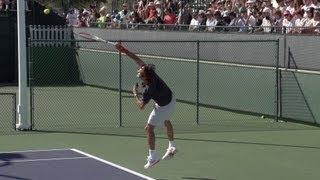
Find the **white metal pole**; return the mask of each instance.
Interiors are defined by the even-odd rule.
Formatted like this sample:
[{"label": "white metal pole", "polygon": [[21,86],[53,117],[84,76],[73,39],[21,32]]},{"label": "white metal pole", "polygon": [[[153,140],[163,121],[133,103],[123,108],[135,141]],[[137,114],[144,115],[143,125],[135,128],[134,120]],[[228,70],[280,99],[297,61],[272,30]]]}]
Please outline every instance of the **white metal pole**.
[{"label": "white metal pole", "polygon": [[16,128],[19,130],[26,130],[30,129],[31,123],[30,124],[30,119],[28,115],[29,108],[28,103],[28,99],[27,78],[27,65],[26,44],[26,35],[25,14],[25,0],[18,0],[17,3],[17,10],[18,42],[18,81],[19,85],[18,100],[18,105],[17,109],[19,120],[18,124],[16,124]]}]

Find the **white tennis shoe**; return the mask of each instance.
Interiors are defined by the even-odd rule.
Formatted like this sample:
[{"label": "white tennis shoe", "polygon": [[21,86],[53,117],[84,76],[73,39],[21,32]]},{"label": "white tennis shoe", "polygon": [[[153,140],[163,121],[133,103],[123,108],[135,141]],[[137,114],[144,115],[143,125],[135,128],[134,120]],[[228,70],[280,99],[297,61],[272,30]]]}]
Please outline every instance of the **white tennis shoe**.
[{"label": "white tennis shoe", "polygon": [[168,160],[172,158],[173,158],[173,157],[177,152],[177,151],[176,147],[169,147],[164,155],[163,154],[162,160]]},{"label": "white tennis shoe", "polygon": [[160,161],[160,159],[156,157],[157,158],[153,158],[150,156],[147,157],[147,162],[144,166],[145,169],[148,169],[152,167]]}]

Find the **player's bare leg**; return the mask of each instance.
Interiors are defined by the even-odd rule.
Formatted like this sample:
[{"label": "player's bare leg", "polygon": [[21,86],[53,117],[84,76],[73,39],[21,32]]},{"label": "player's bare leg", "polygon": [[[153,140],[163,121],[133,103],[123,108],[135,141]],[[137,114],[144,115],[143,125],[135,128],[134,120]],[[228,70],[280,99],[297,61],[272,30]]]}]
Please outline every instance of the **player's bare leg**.
[{"label": "player's bare leg", "polygon": [[154,130],[154,126],[150,124],[147,124],[145,128],[147,135],[147,139],[150,151],[151,150],[155,150],[155,137]]},{"label": "player's bare leg", "polygon": [[159,158],[156,156],[155,145],[155,139],[154,126],[150,124],[147,124],[145,128],[147,136],[147,138],[149,149],[149,155],[147,159],[147,163],[145,164],[144,168],[147,169],[153,166],[157,163],[159,162]]},{"label": "player's bare leg", "polygon": [[173,127],[170,121],[169,120],[165,120],[164,123],[166,130],[169,142],[169,144],[168,148],[166,152],[162,158],[162,159],[167,160],[172,158],[177,151],[174,140],[174,136]]}]

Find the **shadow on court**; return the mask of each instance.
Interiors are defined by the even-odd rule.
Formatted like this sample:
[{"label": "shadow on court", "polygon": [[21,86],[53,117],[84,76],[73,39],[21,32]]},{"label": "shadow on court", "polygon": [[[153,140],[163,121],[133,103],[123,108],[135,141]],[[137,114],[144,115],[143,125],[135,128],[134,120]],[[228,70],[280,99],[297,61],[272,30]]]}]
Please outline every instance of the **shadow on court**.
[{"label": "shadow on court", "polygon": [[[21,154],[17,153],[0,153],[0,169],[1,171],[1,167],[7,166],[11,165],[11,161],[17,160],[18,159],[22,159],[26,157]],[[6,179],[23,180],[32,180],[30,179],[24,178],[10,175],[6,175],[0,174],[0,179]]]},{"label": "shadow on court", "polygon": [[31,179],[23,178],[15,176],[5,175],[1,175],[0,173],[0,179],[4,178],[8,179],[19,180],[33,180]]},{"label": "shadow on court", "polygon": [[0,167],[7,166],[11,164],[11,161],[18,159],[21,159],[26,158],[24,156],[18,153],[0,153]]}]

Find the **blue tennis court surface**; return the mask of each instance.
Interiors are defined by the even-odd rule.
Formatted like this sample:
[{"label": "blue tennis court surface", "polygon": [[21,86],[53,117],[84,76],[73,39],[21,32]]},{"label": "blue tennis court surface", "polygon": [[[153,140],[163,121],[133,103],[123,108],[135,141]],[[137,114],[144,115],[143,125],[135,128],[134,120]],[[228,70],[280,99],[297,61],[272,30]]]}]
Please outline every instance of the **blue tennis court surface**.
[{"label": "blue tennis court surface", "polygon": [[56,149],[52,150],[18,151],[0,153],[0,180],[14,180],[12,179],[21,180],[154,180],[154,179],[120,166],[96,157],[76,149]]}]

